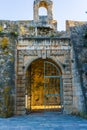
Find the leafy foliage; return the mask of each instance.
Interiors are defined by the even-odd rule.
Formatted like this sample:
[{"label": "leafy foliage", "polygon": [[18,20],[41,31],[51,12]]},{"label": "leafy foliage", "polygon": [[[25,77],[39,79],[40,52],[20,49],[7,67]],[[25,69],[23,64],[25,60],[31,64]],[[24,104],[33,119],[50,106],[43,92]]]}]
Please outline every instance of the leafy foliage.
[{"label": "leafy foliage", "polygon": [[80,112],[79,115],[81,117],[87,119],[87,113],[83,112]]},{"label": "leafy foliage", "polygon": [[14,31],[16,32],[11,32],[10,34],[15,37],[19,36],[18,35],[18,32]]},{"label": "leafy foliage", "polygon": [[4,49],[7,48],[9,41],[7,37],[4,37],[1,42],[1,46],[3,50]]},{"label": "leafy foliage", "polygon": [[4,31],[3,30],[3,28],[0,24],[0,32]]}]

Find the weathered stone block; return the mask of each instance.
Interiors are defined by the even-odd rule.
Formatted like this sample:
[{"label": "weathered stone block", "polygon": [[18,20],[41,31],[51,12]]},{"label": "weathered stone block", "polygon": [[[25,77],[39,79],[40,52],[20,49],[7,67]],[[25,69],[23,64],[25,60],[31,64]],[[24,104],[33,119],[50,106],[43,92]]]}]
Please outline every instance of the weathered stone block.
[{"label": "weathered stone block", "polygon": [[16,105],[17,103],[17,107],[19,106],[22,107],[20,106],[25,106],[25,102],[22,102],[18,101],[20,102],[17,101]]},{"label": "weathered stone block", "polygon": [[68,92],[63,92],[64,94],[64,96],[72,96],[73,95],[72,91]]},{"label": "weathered stone block", "polygon": [[64,96],[64,101],[73,101],[73,97],[71,96]]},{"label": "weathered stone block", "polygon": [[70,87],[64,87],[63,90],[65,92],[70,92],[71,91],[72,93],[72,88]]}]

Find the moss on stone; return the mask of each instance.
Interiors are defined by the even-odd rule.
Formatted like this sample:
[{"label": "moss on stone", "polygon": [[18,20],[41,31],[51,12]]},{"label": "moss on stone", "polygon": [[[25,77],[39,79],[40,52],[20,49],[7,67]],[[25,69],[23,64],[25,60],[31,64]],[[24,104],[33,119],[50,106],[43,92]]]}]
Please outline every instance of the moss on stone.
[{"label": "moss on stone", "polygon": [[0,25],[0,32],[4,31],[3,30],[3,26]]},{"label": "moss on stone", "polygon": [[2,103],[0,103],[0,109],[1,107],[0,112],[0,116],[3,117],[9,117],[13,115],[13,99],[10,92],[11,91],[11,87],[5,87],[2,93],[2,97],[3,97]]}]

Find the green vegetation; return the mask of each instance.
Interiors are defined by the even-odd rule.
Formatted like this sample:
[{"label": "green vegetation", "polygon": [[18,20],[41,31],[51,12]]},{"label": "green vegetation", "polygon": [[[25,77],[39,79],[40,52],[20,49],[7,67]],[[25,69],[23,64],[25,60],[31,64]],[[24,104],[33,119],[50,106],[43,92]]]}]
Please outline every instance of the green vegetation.
[{"label": "green vegetation", "polygon": [[54,37],[54,34],[52,32],[51,37]]},{"label": "green vegetation", "polygon": [[87,113],[83,112],[81,112],[80,111],[79,116],[85,119],[87,119]]},{"label": "green vegetation", "polygon": [[19,36],[18,35],[18,32],[14,31],[15,32],[10,32],[11,35],[15,37]]},{"label": "green vegetation", "polygon": [[1,42],[1,45],[2,49],[3,49],[7,48],[7,47],[9,43],[9,39],[6,37],[4,37]]},{"label": "green vegetation", "polygon": [[0,24],[0,32],[4,31],[3,30],[3,28]]},{"label": "green vegetation", "polygon": [[35,28],[33,26],[29,26],[29,30],[33,30]]},{"label": "green vegetation", "polygon": [[72,115],[81,117],[82,118],[87,119],[87,112],[75,112],[73,113],[72,114]]}]

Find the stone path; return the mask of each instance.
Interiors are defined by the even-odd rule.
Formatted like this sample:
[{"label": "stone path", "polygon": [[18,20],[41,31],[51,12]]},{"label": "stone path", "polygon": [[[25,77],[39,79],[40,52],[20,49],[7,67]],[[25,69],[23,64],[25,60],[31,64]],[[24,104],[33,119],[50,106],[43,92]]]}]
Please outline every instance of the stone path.
[{"label": "stone path", "polygon": [[60,115],[57,113],[42,113],[44,114],[40,113],[42,114],[33,114],[22,116],[18,116],[5,119],[4,118],[0,118],[0,130],[87,130],[87,120],[77,117],[73,116],[65,115]]}]

